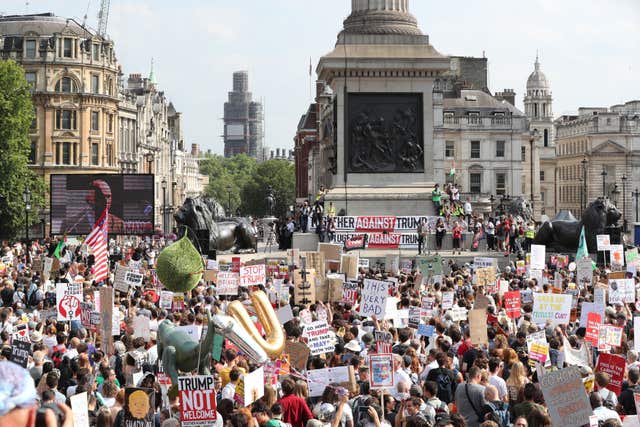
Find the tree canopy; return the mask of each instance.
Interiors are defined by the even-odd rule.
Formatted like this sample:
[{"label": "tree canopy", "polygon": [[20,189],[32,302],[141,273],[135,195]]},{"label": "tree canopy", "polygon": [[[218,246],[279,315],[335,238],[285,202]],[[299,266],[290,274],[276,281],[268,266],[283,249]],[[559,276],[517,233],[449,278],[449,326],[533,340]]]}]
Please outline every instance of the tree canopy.
[{"label": "tree canopy", "polygon": [[0,234],[4,237],[14,237],[25,229],[25,206],[22,195],[25,189],[29,188],[31,192],[31,202],[33,215],[29,218],[30,225],[38,221],[37,209],[43,205],[44,193],[44,181],[30,170],[28,166],[31,144],[29,136],[29,132],[34,115],[30,87],[25,78],[23,68],[11,60],[0,60],[0,225]]},{"label": "tree canopy", "polygon": [[295,176],[294,165],[284,160],[271,160],[259,163],[253,158],[243,153],[230,158],[225,158],[219,155],[210,155],[200,162],[200,172],[209,176],[209,185],[205,191],[207,195],[214,198],[228,210],[230,197],[232,215],[238,208],[243,215],[251,215],[261,217],[267,215],[266,194],[269,185],[273,188],[276,203],[274,215],[285,215],[289,207],[295,203]]}]

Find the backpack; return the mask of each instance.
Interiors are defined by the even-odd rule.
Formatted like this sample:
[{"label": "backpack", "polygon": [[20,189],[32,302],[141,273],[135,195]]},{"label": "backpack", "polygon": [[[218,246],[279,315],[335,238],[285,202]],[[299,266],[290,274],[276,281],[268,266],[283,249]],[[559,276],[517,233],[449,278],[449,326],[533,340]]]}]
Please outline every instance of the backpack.
[{"label": "backpack", "polygon": [[29,295],[28,300],[28,306],[31,307],[36,307],[41,301],[42,303],[43,297],[42,292],[38,289],[36,289]]},{"label": "backpack", "polygon": [[442,401],[447,404],[451,403],[453,400],[453,385],[451,379],[446,370],[440,368],[436,377],[436,382],[438,386],[437,397]]},{"label": "backpack", "polygon": [[487,405],[491,410],[485,417],[486,421],[487,420],[493,421],[497,423],[499,427],[508,427],[511,425],[510,421],[509,408],[508,404],[504,402],[488,402]]},{"label": "backpack", "polygon": [[435,420],[436,424],[438,422],[449,414],[447,405],[444,401],[440,401],[440,405],[437,407],[433,406],[430,401],[426,401],[427,405],[431,406],[434,408],[435,414]]},{"label": "backpack", "polygon": [[603,406],[604,406],[609,409],[614,411],[616,410],[616,406],[611,398],[613,394],[613,392],[609,390],[609,394],[608,394],[606,399],[603,402]]}]

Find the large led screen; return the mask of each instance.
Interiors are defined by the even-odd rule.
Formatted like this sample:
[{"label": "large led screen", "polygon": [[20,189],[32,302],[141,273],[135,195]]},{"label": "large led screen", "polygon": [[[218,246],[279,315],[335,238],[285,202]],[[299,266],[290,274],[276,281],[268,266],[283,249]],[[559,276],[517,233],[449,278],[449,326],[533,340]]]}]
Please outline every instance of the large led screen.
[{"label": "large led screen", "polygon": [[89,233],[102,212],[107,208],[109,215],[109,234],[152,234],[154,230],[154,176],[150,174],[52,174],[51,178],[51,234],[85,235]]}]

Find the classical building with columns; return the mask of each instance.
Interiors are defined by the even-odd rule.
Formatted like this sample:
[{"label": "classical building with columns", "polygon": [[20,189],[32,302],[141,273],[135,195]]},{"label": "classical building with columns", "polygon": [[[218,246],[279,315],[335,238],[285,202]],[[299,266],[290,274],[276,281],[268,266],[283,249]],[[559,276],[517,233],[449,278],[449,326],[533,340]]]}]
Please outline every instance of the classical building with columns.
[{"label": "classical building with columns", "polygon": [[32,85],[34,107],[36,116],[32,128],[31,167],[48,182],[50,173],[119,173],[118,156],[118,101],[117,85],[118,65],[112,41],[99,36],[73,20],[55,16],[49,12],[43,14],[0,17],[0,58],[16,60],[24,68],[27,81]]}]

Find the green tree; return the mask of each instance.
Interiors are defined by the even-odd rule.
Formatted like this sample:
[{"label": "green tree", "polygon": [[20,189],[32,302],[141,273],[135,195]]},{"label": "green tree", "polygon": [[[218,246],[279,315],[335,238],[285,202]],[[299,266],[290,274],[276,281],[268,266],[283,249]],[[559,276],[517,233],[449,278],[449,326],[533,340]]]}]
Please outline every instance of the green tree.
[{"label": "green tree", "polygon": [[244,154],[240,154],[230,158],[225,158],[219,155],[210,155],[200,162],[200,172],[209,176],[209,184],[205,192],[206,195],[215,199],[228,210],[229,200],[231,204],[232,215],[238,207],[242,210],[241,196],[243,189],[251,179],[257,164],[256,160]]},{"label": "green tree", "polygon": [[29,222],[32,224],[38,221],[37,209],[43,206],[45,188],[43,180],[30,170],[28,166],[31,145],[29,135],[29,131],[34,115],[30,87],[25,78],[23,68],[11,60],[0,60],[0,197],[0,234],[6,237],[11,238],[23,232],[25,224],[25,207],[22,194],[27,186],[31,191],[32,214]]},{"label": "green tree", "polygon": [[293,205],[295,201],[295,168],[293,164],[284,160],[269,160],[257,165],[251,180],[244,186],[242,194],[243,208],[244,213],[260,217],[267,215],[266,196],[266,191],[269,186],[272,187],[276,201],[274,215],[279,216],[283,216],[289,211],[289,207]]}]

